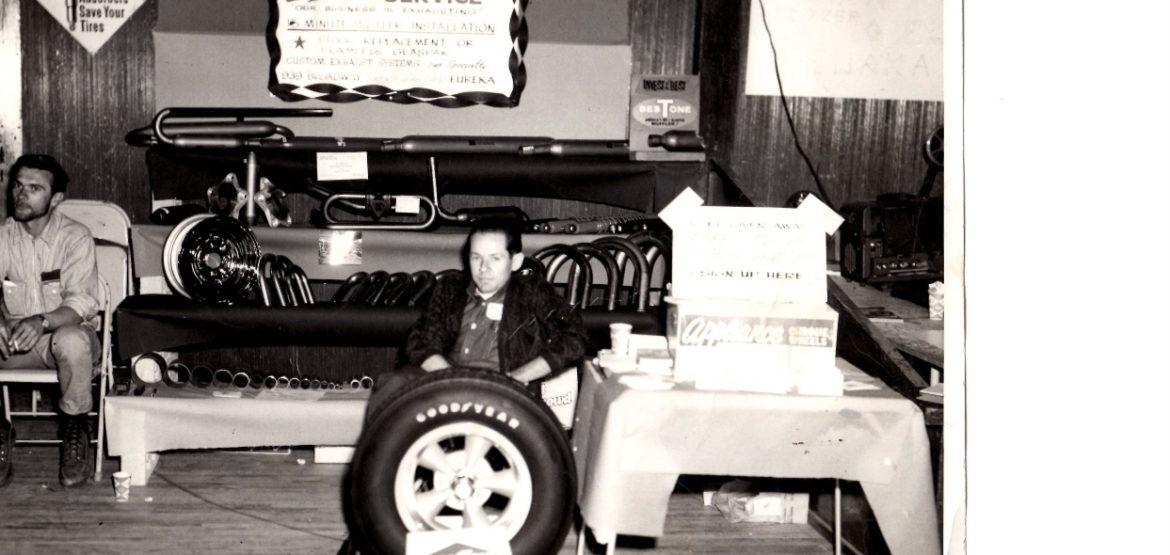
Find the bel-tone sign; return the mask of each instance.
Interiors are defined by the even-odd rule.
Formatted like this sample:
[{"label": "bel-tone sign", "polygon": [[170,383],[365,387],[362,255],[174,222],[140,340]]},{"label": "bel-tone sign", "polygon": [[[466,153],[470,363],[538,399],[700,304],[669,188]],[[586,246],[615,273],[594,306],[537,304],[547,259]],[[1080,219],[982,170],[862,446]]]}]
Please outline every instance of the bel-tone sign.
[{"label": "bel-tone sign", "polygon": [[91,54],[96,53],[108,40],[137,10],[146,0],[38,0],[42,7],[47,11]]}]

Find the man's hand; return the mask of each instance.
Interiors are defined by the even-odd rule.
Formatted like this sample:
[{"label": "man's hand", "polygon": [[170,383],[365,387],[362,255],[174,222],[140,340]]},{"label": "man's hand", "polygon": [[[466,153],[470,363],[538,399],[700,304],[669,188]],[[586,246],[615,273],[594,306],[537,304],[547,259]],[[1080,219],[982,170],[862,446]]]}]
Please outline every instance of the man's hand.
[{"label": "man's hand", "polygon": [[6,359],[13,354],[10,348],[10,343],[11,333],[10,328],[16,323],[5,320],[0,321],[0,358]]},{"label": "man's hand", "polygon": [[451,367],[451,365],[447,359],[441,355],[437,354],[433,354],[423,361],[421,365],[420,365],[423,370],[427,372],[434,372],[440,370],[446,369]]},{"label": "man's hand", "polygon": [[546,360],[539,356],[522,365],[509,373],[509,376],[526,385],[533,381],[548,375],[551,373],[551,369]]},{"label": "man's hand", "polygon": [[0,353],[6,358],[14,354],[26,352],[34,346],[37,339],[42,335],[43,331],[41,323],[42,317],[38,315],[7,323],[4,332],[0,332],[0,340],[3,344],[0,348]]}]

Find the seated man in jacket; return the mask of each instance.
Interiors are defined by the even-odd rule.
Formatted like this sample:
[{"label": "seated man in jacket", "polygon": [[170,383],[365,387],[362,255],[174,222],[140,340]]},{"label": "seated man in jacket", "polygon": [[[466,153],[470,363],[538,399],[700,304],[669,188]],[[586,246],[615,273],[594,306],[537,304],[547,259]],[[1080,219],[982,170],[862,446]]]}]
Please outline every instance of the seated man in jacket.
[{"label": "seated man in jacket", "polygon": [[437,284],[423,314],[410,331],[404,350],[408,365],[379,377],[369,403],[372,408],[406,382],[423,374],[455,366],[502,372],[539,393],[539,382],[581,359],[585,351],[586,335],[580,314],[569,305],[542,276],[527,276],[518,272],[524,260],[520,230],[509,221],[478,221],[469,234],[464,249],[465,275],[458,279],[444,280]]}]

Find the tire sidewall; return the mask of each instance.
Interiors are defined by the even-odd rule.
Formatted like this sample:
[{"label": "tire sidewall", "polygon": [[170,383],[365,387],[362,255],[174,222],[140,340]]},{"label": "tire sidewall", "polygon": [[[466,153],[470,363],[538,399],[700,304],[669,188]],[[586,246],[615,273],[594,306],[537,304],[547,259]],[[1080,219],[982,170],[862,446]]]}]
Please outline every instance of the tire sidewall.
[{"label": "tire sidewall", "polygon": [[547,553],[558,549],[568,531],[575,502],[576,471],[565,434],[547,407],[522,387],[496,375],[480,376],[481,372],[452,371],[429,375],[388,401],[367,424],[355,450],[349,491],[359,544],[370,553],[404,553],[407,530],[399,515],[394,493],[395,475],[408,450],[418,439],[432,430],[453,423],[472,422],[493,430],[514,444],[528,466],[532,483],[532,503],[525,522],[510,542],[515,555]]}]

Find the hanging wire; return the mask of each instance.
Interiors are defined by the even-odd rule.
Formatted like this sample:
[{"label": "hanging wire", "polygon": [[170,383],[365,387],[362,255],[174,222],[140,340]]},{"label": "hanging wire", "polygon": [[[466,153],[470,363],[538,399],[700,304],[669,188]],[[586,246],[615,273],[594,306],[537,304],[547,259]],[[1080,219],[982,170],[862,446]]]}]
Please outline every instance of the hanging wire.
[{"label": "hanging wire", "polygon": [[775,43],[768,21],[763,0],[758,0],[764,26],[773,57],[773,66],[779,91],[781,103],[797,150],[811,174],[823,201],[832,209],[837,210],[822,183],[816,170],[802,147],[798,138],[794,123],[783,88],[778,62],[778,54],[776,50]]}]

